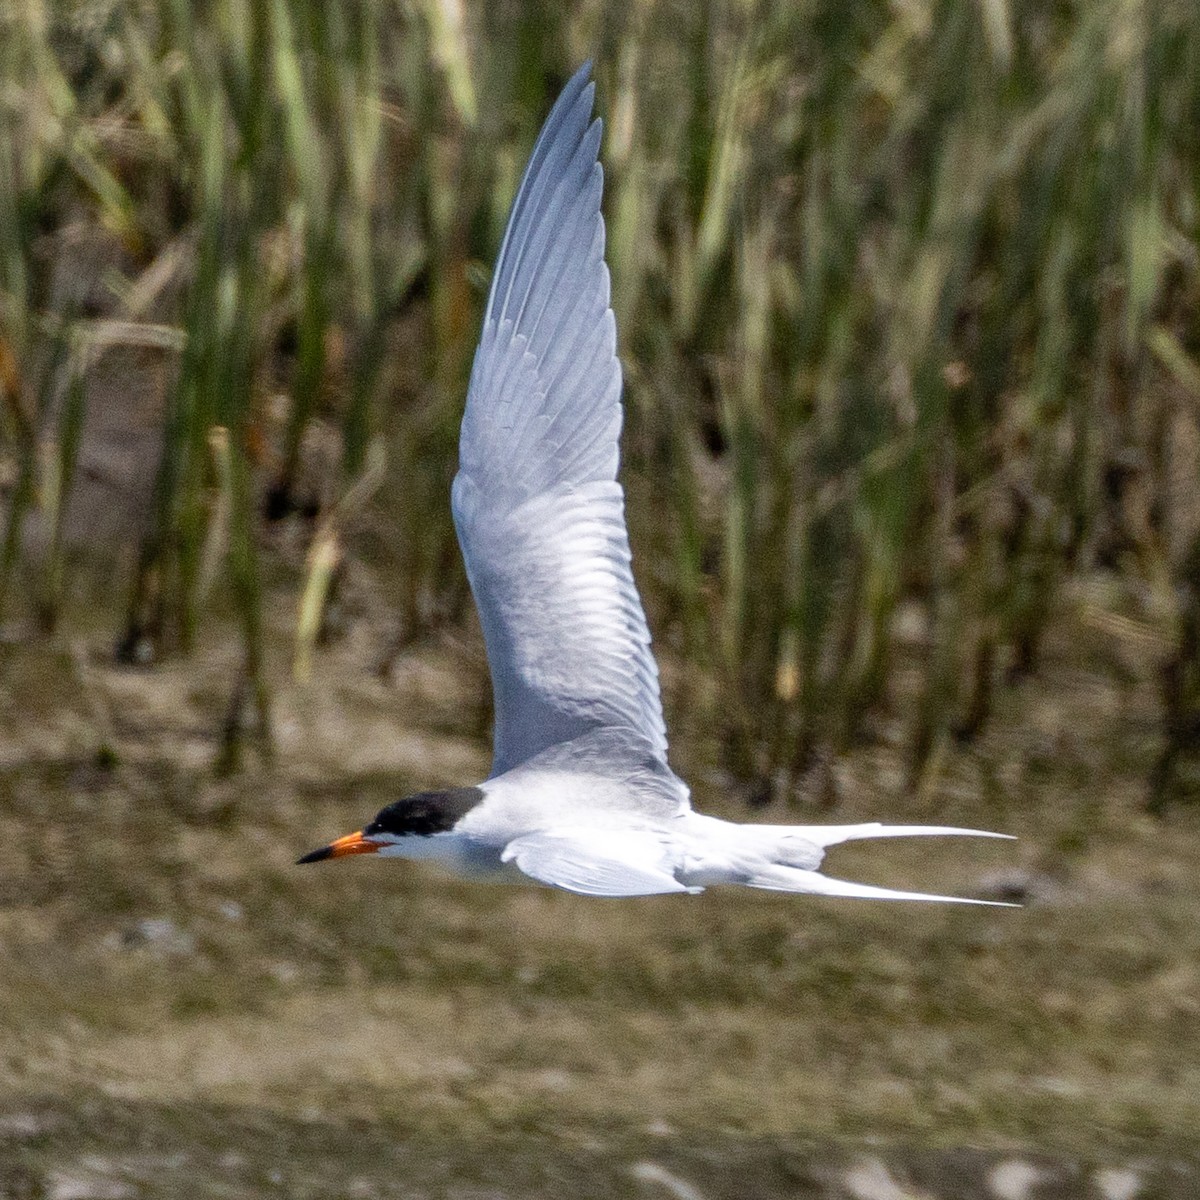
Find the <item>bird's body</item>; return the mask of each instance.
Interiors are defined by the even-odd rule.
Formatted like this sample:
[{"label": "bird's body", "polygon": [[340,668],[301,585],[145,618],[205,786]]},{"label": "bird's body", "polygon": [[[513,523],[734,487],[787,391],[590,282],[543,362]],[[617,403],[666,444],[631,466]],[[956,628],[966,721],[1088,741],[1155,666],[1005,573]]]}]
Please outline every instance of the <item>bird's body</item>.
[{"label": "bird's body", "polygon": [[863,838],[982,833],[945,827],[861,825],[786,826],[732,823],[699,813],[690,806],[688,790],[665,763],[624,730],[596,730],[555,746],[476,787],[418,794],[388,806],[361,832],[312,854],[314,860],[345,853],[372,852],[385,856],[439,861],[465,877],[493,881],[531,879],[589,896],[621,896],[701,891],[709,885],[732,884],[774,890],[895,899],[944,899],[829,879],[816,872],[829,845]]},{"label": "bird's body", "polygon": [[525,878],[590,896],[622,896],[701,891],[712,884],[734,884],[775,890],[897,899],[947,899],[844,882],[817,873],[826,846],[860,838],[979,832],[940,827],[863,825],[794,827],[729,823],[692,810],[687,787],[668,766],[666,732],[649,632],[633,578],[618,469],[621,389],[601,213],[600,121],[591,119],[593,92],[587,65],[568,82],[543,127],[518,190],[494,274],[464,416],[451,505],[487,648],[496,702],[492,775],[479,786],[419,794],[387,806],[366,828],[304,857],[306,862],[356,853],[435,859],[472,878]]}]

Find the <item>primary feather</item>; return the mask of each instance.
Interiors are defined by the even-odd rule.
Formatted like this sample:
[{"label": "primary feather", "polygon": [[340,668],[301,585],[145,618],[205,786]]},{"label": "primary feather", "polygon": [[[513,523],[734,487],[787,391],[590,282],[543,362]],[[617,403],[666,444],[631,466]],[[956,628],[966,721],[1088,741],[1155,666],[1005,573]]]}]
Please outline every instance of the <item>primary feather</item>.
[{"label": "primary feather", "polygon": [[494,274],[461,430],[460,465],[451,496],[455,523],[485,636],[495,702],[493,777],[593,728],[622,727],[635,731],[665,762],[666,734],[649,632],[632,576],[622,488],[617,481],[621,383],[600,209],[603,172],[597,159],[602,123],[591,118],[594,91],[586,65],[568,83],[546,121],[518,190]]}]

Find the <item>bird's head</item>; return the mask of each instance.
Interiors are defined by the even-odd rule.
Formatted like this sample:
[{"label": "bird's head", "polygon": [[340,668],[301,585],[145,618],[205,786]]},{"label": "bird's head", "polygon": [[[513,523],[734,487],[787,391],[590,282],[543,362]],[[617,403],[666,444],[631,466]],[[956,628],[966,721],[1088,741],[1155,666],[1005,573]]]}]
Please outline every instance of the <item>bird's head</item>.
[{"label": "bird's head", "polygon": [[380,810],[372,820],[362,828],[308,853],[297,860],[300,865],[356,854],[378,853],[387,856],[410,856],[416,847],[414,841],[452,832],[460,820],[483,799],[483,791],[476,786],[441,791],[422,792],[395,802]]}]

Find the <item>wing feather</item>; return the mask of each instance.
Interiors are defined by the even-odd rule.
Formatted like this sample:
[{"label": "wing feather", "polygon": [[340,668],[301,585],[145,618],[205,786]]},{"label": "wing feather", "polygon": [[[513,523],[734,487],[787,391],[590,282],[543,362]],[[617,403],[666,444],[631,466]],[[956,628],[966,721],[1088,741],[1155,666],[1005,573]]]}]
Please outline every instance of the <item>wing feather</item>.
[{"label": "wing feather", "polygon": [[675,878],[671,858],[659,837],[647,832],[619,831],[589,828],[548,830],[519,837],[508,845],[502,855],[502,861],[513,861],[521,871],[540,882],[579,894],[597,897],[623,897],[672,893],[697,893],[704,889],[684,885]]},{"label": "wing feather", "polygon": [[594,90],[588,64],[567,85],[543,126],[518,190],[496,267],[472,374],[460,440],[460,465],[452,493],[453,511],[467,571],[483,625],[496,700],[494,777],[553,746],[597,729],[624,728],[665,764],[666,740],[657,674],[645,617],[632,575],[622,489],[616,479],[622,418],[621,379],[600,208],[603,174],[598,159],[602,122],[591,119]]}]

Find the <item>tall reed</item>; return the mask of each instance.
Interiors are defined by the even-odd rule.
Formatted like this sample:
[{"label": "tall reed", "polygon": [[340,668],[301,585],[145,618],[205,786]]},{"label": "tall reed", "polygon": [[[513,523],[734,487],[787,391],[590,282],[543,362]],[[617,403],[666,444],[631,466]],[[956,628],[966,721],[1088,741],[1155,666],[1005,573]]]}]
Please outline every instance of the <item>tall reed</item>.
[{"label": "tall reed", "polygon": [[[113,316],[176,326],[181,344],[166,408],[153,523],[131,583],[126,654],[189,649],[210,593],[231,599],[243,625],[246,688],[266,728],[262,627],[264,530],[271,521],[311,521],[315,541],[301,593],[297,670],[313,670],[321,611],[367,495],[398,516],[399,617],[408,632],[463,610],[465,593],[446,504],[461,403],[490,263],[524,155],[558,83],[581,57],[594,52],[606,135],[608,249],[628,383],[627,479],[656,519],[631,506],[638,568],[659,628],[693,666],[683,700],[718,735],[726,763],[757,799],[794,795],[816,767],[814,796],[836,802],[830,763],[896,701],[897,655],[918,659],[918,696],[905,699],[912,788],[927,792],[947,744],[985,726],[996,687],[1038,668],[1045,631],[1071,575],[1104,569],[1176,606],[1195,559],[1171,431],[1196,425],[1200,73],[1200,16],[1188,0],[1113,0],[1052,10],[1031,0],[680,5],[661,0],[620,7],[423,2],[99,4],[75,15],[35,0],[4,16],[0,39],[0,379],[12,480],[0,584],[11,595],[29,505],[63,511],[88,391],[68,369],[71,316],[47,290],[35,239],[79,215],[106,227],[138,269],[172,277],[153,311],[127,311],[129,288],[114,288]],[[305,465],[318,428],[341,437],[340,471],[316,485]],[[1187,741],[1194,687],[1164,690],[1171,746]],[[58,518],[40,594],[56,609],[67,562]],[[1180,608],[1176,680],[1197,669]],[[385,476],[368,450],[378,437],[391,459]]]}]

